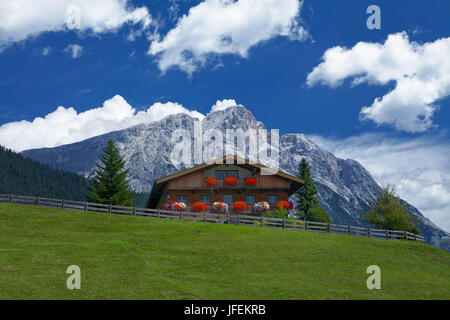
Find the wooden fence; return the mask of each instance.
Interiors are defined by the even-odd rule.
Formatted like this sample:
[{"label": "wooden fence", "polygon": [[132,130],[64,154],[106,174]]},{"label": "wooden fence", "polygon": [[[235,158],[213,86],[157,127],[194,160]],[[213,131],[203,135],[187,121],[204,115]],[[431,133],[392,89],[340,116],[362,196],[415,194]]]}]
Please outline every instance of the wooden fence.
[{"label": "wooden fence", "polygon": [[194,221],[251,226],[257,227],[274,228],[278,228],[290,230],[306,230],[325,233],[350,234],[360,236],[366,236],[374,238],[415,240],[425,242],[425,237],[407,231],[375,229],[348,225],[314,222],[302,220],[271,218],[259,216],[227,214],[222,214],[206,212],[202,213],[182,211],[170,211],[154,209],[150,209],[85,202],[38,197],[4,194],[0,194],[0,202],[9,202],[18,204],[33,205],[72,210],[91,211],[139,216]]}]

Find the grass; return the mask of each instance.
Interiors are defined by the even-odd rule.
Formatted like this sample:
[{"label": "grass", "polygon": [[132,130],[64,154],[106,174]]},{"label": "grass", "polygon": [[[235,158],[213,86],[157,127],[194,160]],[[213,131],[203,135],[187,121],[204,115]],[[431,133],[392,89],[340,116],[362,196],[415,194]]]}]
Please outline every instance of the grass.
[{"label": "grass", "polygon": [[[224,225],[72,211],[0,203],[0,299],[450,299],[450,254],[420,242],[375,239],[345,235],[323,234],[304,231],[293,231],[241,226]],[[366,286],[366,267],[377,264],[381,269],[381,290],[368,290]],[[81,267],[81,290],[68,290],[66,268],[74,264]]]}]

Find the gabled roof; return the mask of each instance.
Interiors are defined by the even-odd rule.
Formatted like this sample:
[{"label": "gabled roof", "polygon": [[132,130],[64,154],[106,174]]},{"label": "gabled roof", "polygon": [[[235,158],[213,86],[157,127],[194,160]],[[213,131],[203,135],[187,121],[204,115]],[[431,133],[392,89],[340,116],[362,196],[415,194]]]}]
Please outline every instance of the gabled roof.
[{"label": "gabled roof", "polygon": [[226,155],[226,156],[198,165],[188,169],[183,170],[178,172],[155,181],[150,195],[147,203],[147,207],[153,208],[157,206],[159,199],[164,192],[164,189],[169,181],[192,173],[209,167],[221,164],[227,164],[227,160],[233,159],[233,164],[240,165],[244,165],[260,169],[262,171],[270,172],[271,174],[276,175],[293,182],[290,192],[290,195],[297,190],[305,181],[289,174],[279,171],[257,163],[252,162],[246,159],[239,157],[235,155]]},{"label": "gabled roof", "polygon": [[218,158],[209,162],[204,163],[193,167],[188,169],[183,170],[176,173],[160,179],[155,182],[157,184],[165,182],[197,171],[205,168],[219,164],[226,164],[228,159],[233,159],[233,163],[238,165],[243,164],[264,170],[273,174],[284,178],[290,180],[297,182],[304,185],[304,180],[300,179],[296,177],[280,171],[275,170],[260,164],[254,163],[235,155],[228,155],[221,158]]}]

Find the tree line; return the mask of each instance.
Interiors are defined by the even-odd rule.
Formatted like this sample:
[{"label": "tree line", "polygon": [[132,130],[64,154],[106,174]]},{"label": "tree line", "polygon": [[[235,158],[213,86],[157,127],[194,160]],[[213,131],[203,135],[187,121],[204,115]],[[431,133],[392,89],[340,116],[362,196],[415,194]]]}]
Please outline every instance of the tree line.
[{"label": "tree line", "polygon": [[0,146],[0,193],[39,196],[53,198],[70,199],[72,200],[83,201],[88,190],[88,180],[78,174],[52,168],[48,165],[24,157],[20,154],[6,148]]}]

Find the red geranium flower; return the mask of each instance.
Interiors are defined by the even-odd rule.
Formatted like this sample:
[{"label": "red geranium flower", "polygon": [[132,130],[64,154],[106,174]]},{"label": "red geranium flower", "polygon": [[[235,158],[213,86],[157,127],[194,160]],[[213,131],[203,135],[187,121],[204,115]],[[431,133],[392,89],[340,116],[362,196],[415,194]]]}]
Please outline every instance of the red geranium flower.
[{"label": "red geranium flower", "polygon": [[224,184],[231,185],[236,185],[237,183],[237,178],[235,177],[226,177],[224,181],[226,183]]},{"label": "red geranium flower", "polygon": [[282,209],[286,209],[290,207],[291,206],[288,201],[280,200],[282,201],[279,201],[276,205],[275,204],[276,208]]},{"label": "red geranium flower", "polygon": [[233,208],[237,211],[242,211],[246,209],[247,208],[247,204],[243,201],[238,201],[233,204]]},{"label": "red geranium flower", "polygon": [[206,179],[206,183],[208,186],[212,186],[217,184],[217,180],[216,178],[209,176],[211,177],[209,177]]},{"label": "red geranium flower", "polygon": [[250,186],[252,186],[256,185],[256,179],[252,177],[247,177],[245,181],[246,184]]},{"label": "red geranium flower", "polygon": [[192,209],[197,212],[203,212],[207,209],[207,205],[204,203],[200,202],[196,202],[192,205]]}]

